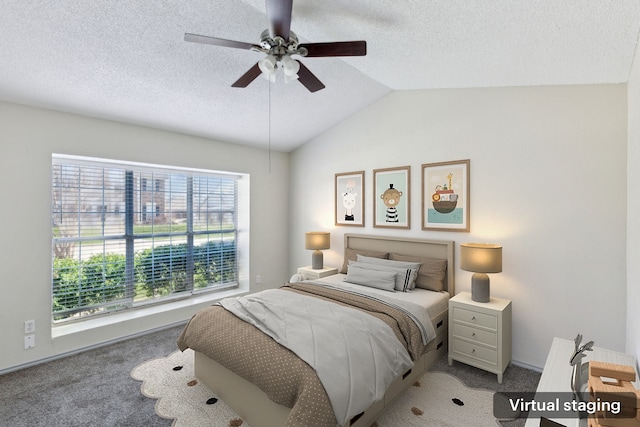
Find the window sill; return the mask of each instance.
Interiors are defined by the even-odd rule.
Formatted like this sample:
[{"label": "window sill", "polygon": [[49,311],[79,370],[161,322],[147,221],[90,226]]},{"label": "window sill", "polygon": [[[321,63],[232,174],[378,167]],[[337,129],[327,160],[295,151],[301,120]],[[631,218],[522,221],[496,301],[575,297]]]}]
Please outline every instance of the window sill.
[{"label": "window sill", "polygon": [[247,291],[239,288],[233,288],[219,292],[196,295],[187,299],[128,310],[120,313],[116,313],[76,322],[52,326],[52,337],[53,339],[77,333],[108,326],[132,320],[139,319],[160,314],[204,304],[211,304],[225,298],[238,296],[249,293]]}]

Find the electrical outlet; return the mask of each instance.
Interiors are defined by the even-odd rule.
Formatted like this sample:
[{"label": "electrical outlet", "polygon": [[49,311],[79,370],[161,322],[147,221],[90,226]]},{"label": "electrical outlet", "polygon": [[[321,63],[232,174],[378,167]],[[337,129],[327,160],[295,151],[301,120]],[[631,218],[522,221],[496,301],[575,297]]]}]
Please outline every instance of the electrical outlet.
[{"label": "electrical outlet", "polygon": [[27,334],[31,334],[35,332],[35,320],[28,320],[24,322],[24,333]]},{"label": "electrical outlet", "polygon": [[35,335],[28,335],[24,337],[24,348],[27,349],[34,348],[35,346]]},{"label": "electrical outlet", "polygon": [[261,277],[262,276],[258,275],[256,277],[256,284],[261,284]]}]

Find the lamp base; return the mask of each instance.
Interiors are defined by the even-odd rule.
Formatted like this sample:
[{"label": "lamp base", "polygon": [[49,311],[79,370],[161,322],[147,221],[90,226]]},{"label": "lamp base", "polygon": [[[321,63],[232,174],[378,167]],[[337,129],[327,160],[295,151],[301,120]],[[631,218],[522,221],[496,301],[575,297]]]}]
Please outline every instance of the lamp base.
[{"label": "lamp base", "polygon": [[323,255],[322,251],[318,250],[314,250],[312,254],[312,269],[323,269]]},{"label": "lamp base", "polygon": [[488,275],[483,273],[474,273],[472,277],[472,300],[477,302],[486,303],[490,301],[490,280]]}]

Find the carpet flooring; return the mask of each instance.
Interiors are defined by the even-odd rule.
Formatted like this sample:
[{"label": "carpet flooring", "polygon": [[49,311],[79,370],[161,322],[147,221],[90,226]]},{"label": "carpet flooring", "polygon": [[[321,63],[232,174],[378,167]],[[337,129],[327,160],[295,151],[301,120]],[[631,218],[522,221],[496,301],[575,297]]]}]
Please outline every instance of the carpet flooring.
[{"label": "carpet flooring", "polygon": [[[144,397],[140,391],[140,382],[131,379],[130,373],[133,368],[149,359],[167,356],[176,350],[176,340],[183,326],[177,326],[165,330],[127,340],[0,376],[0,427],[15,427],[132,426],[154,427],[171,425],[171,421],[160,418],[154,412],[155,400]],[[497,384],[496,375],[456,362],[450,368],[445,357],[431,369],[448,373],[458,377],[467,387],[482,388],[493,391],[535,391],[540,377],[539,373],[515,366],[510,366],[504,374],[503,384]],[[524,420],[516,420],[503,423],[508,427],[519,427],[524,425]]]}]

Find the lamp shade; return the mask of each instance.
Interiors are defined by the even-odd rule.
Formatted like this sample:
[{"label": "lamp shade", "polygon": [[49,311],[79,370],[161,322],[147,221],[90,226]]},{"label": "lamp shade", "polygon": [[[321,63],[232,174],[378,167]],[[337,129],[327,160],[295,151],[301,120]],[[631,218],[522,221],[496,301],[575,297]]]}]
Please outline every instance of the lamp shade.
[{"label": "lamp shade", "polygon": [[321,250],[330,248],[330,233],[326,232],[307,232],[305,235],[305,248],[309,250]]},{"label": "lamp shade", "polygon": [[495,244],[473,243],[464,243],[460,245],[461,253],[461,257],[460,268],[466,271],[478,273],[498,273],[502,271],[502,246]]}]

